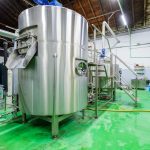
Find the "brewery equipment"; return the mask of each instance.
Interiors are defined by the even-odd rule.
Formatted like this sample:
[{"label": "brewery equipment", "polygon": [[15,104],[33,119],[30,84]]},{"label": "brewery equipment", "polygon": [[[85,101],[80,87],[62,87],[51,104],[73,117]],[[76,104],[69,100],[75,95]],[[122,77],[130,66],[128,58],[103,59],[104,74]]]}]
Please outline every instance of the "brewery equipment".
[{"label": "brewery equipment", "polygon": [[48,120],[52,122],[52,135],[57,137],[58,133],[58,126],[59,122],[72,114],[72,113],[83,110],[87,105],[87,61],[88,53],[87,55],[88,39],[88,24],[84,17],[72,10],[63,7],[51,6],[35,6],[24,11],[20,14],[19,19],[19,36],[16,40],[16,45],[15,49],[8,59],[7,63],[7,67],[11,69],[18,68],[19,96],[20,108],[24,115],[27,114],[35,116],[39,116]]}]

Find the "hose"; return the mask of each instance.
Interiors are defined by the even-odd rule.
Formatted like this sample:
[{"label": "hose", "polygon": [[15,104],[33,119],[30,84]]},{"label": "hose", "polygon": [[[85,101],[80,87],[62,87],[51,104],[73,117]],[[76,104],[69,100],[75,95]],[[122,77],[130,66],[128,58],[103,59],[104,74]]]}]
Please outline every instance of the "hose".
[{"label": "hose", "polygon": [[[138,109],[132,110],[124,109],[126,110],[121,109],[117,110],[113,109],[105,109],[102,108],[98,109],[98,111],[102,111],[115,112],[150,112],[150,110],[144,110]],[[89,110],[93,110],[94,111],[96,109],[90,108],[87,109]]]}]

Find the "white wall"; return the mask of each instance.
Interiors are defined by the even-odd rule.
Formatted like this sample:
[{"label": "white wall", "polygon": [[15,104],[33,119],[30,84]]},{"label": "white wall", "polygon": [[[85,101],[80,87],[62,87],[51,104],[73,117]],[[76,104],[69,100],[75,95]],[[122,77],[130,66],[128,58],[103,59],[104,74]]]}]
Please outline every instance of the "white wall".
[{"label": "white wall", "polygon": [[[147,78],[149,78],[150,79],[150,29],[145,31],[144,30],[141,32],[131,34],[131,55],[130,52],[130,46],[129,48],[130,43],[130,39],[129,35],[118,36],[118,38],[120,41],[120,42],[116,47],[118,48],[113,49],[113,53],[117,54],[120,58],[126,62],[131,68],[135,68],[134,67],[135,64],[144,65],[146,69],[146,73],[145,71]],[[102,47],[102,43],[101,39],[96,41],[96,48],[99,49],[103,48]],[[111,38],[109,38],[110,43],[112,46],[115,42],[115,40]],[[107,41],[106,43],[106,47],[108,48]],[[125,69],[122,65],[121,68]],[[139,58],[134,58],[134,57],[138,57]],[[145,58],[145,57],[149,57],[149,58]]]}]

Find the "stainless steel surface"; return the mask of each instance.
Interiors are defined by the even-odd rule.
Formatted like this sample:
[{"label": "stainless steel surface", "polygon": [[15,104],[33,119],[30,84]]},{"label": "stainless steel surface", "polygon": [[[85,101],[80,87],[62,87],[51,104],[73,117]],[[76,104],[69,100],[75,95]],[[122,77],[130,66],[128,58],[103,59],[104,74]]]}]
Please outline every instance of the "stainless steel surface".
[{"label": "stainless steel surface", "polygon": [[34,56],[37,51],[37,42],[35,41],[32,45],[27,51],[25,54],[23,53],[25,55],[20,55],[18,49],[15,49],[10,55],[7,61],[6,65],[8,69],[22,68],[26,68],[29,63]]},{"label": "stainless steel surface", "polygon": [[[86,20],[79,14],[69,9],[61,7],[49,6],[37,6],[28,9],[22,12],[19,17],[19,22],[20,36],[26,33],[31,32],[37,37],[38,46],[37,53],[25,69],[19,69],[19,95],[21,107],[22,111],[28,114],[44,116],[53,115],[53,102],[55,102],[55,115],[67,114],[75,112],[81,110],[86,107],[87,103],[87,78],[86,74],[79,76],[76,72],[76,66],[78,62],[82,62],[86,63],[88,55],[88,24]],[[54,63],[56,58],[56,64]]]}]

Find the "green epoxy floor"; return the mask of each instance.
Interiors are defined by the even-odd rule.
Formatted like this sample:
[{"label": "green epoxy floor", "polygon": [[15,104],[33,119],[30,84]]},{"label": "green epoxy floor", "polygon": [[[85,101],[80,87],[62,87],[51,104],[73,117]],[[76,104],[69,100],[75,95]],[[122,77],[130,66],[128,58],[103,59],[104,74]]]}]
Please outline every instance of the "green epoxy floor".
[{"label": "green epoxy floor", "polygon": [[[73,118],[69,119],[61,124],[60,129],[60,136],[58,140],[52,140],[51,137],[50,124],[46,122],[39,119],[34,119],[30,120],[27,124],[21,124],[21,120],[11,122],[7,123],[1,123],[0,128],[0,150],[150,150],[150,112],[106,112],[108,111],[99,112],[99,118],[94,120],[92,111],[86,111],[86,115],[85,120],[81,119],[81,114],[77,113]],[[124,110],[129,109],[133,109],[150,110],[150,92],[143,91],[139,91],[139,96],[140,100],[137,108],[134,108],[133,102],[121,91],[117,91],[117,100],[114,104],[110,104],[106,107],[109,109],[122,109]]]}]

